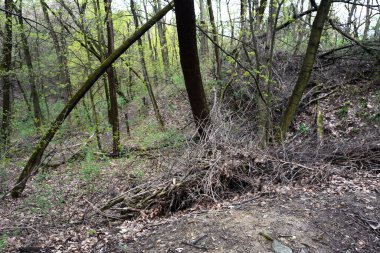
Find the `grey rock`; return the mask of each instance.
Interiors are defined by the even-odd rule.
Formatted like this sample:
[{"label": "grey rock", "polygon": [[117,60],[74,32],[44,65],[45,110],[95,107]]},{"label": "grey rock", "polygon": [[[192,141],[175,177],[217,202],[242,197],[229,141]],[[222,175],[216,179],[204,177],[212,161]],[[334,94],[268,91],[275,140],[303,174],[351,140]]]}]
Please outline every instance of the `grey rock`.
[{"label": "grey rock", "polygon": [[275,253],[293,253],[292,249],[287,246],[282,244],[282,243],[277,240],[273,240],[272,244],[272,248]]}]

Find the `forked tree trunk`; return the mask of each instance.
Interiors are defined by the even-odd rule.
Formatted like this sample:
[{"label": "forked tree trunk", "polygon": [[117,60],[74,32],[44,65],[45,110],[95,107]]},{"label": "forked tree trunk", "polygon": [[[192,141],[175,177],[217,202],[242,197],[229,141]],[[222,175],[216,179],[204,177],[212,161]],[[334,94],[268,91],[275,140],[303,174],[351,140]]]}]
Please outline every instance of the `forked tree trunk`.
[{"label": "forked tree trunk", "polygon": [[121,46],[116,49],[88,78],[75,94],[70,99],[63,109],[52,124],[50,128],[40,140],[35,147],[33,152],[24,168],[11,192],[11,196],[14,198],[20,197],[26,185],[27,181],[41,161],[44,151],[57,132],[64,121],[79,102],[93,85],[106,71],[109,67],[147,31],[159,20],[164,16],[172,9],[174,5],[170,3],[155,15],[144,25],[133,33],[130,38],[123,42]]},{"label": "forked tree trunk", "polygon": [[325,21],[327,19],[329,11],[331,6],[332,0],[321,0],[320,6],[318,8],[317,14],[314,20],[311,31],[308,46],[299,75],[286,109],[281,122],[280,131],[281,131],[280,135],[283,139],[286,133],[294,118],[296,112],[299,106],[302,96],[309,81],[317,53]]},{"label": "forked tree trunk", "polygon": [[13,0],[5,0],[5,10],[7,11],[5,15],[6,18],[5,22],[5,26],[3,38],[2,60],[0,65],[0,69],[4,71],[2,79],[3,81],[3,101],[2,122],[0,134],[2,144],[5,150],[8,149],[10,141],[11,105],[11,86],[10,73],[12,58],[12,16]]},{"label": "forked tree trunk", "polygon": [[196,29],[194,5],[194,0],[189,0],[185,1],[181,0],[175,0],[177,28],[180,54],[180,59],[186,87],[192,111],[200,136],[204,136],[205,132],[204,131],[205,127],[210,123],[210,114],[205,93],[204,91],[200,69],[196,36]]}]

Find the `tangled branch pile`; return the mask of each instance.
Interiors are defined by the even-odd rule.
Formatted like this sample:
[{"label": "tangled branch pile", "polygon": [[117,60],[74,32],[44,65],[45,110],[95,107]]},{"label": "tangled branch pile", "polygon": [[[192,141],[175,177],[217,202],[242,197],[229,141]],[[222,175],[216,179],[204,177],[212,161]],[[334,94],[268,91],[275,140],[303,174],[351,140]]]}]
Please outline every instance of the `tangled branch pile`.
[{"label": "tangled branch pile", "polygon": [[357,165],[370,165],[365,168],[374,169],[380,169],[380,147],[376,145],[365,153],[362,148],[350,147],[351,152],[347,150],[335,149],[331,145],[317,146],[314,141],[292,142],[270,150],[263,150],[255,146],[254,137],[247,128],[247,124],[238,124],[229,118],[228,122],[218,113],[214,113],[214,122],[218,122],[208,130],[208,141],[190,142],[182,157],[176,161],[175,169],[159,178],[134,187],[112,199],[101,208],[101,212],[108,217],[128,219],[142,215],[155,216],[163,215],[188,208],[197,203],[215,202],[221,199],[230,197],[235,193],[251,192],[260,193],[264,187],[276,184],[303,183],[322,183],[341,168],[353,168]]}]

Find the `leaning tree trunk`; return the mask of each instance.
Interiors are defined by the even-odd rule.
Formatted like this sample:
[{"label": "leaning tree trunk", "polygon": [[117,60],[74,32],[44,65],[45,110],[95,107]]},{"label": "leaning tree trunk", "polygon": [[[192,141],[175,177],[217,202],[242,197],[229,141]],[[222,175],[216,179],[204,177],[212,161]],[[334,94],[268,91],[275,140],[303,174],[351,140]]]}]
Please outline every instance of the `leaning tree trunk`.
[{"label": "leaning tree trunk", "polygon": [[175,0],[177,28],[180,53],[180,59],[186,87],[194,119],[198,128],[198,131],[201,136],[205,135],[204,129],[210,122],[210,114],[205,93],[203,86],[199,63],[196,35],[196,29],[194,5],[194,1],[192,0],[185,1],[181,0]]},{"label": "leaning tree trunk", "polygon": [[52,124],[50,128],[38,143],[24,168],[11,192],[12,197],[15,198],[20,197],[26,185],[27,181],[35,169],[40,164],[44,151],[57,132],[64,121],[79,102],[93,85],[106,71],[109,67],[147,31],[159,20],[169,12],[173,8],[174,4],[170,3],[155,15],[144,25],[133,33],[130,38],[123,42],[122,45],[115,50],[88,78],[80,88],[70,99],[63,109]]},{"label": "leaning tree trunk", "polygon": [[11,90],[10,72],[11,68],[12,56],[12,14],[13,0],[5,0],[5,6],[6,14],[5,29],[3,37],[3,48],[2,53],[3,57],[0,65],[0,69],[4,71],[2,79],[3,81],[3,106],[1,131],[0,132],[1,142],[6,150],[9,146],[10,140],[11,104],[10,94]]},{"label": "leaning tree trunk", "polygon": [[319,46],[324,24],[329,12],[332,0],[321,0],[320,6],[318,8],[317,14],[313,23],[307,49],[299,75],[296,84],[294,88],[281,122],[280,131],[280,135],[283,139],[286,133],[294,118],[295,114],[300,102],[305,89],[310,79],[317,52]]}]

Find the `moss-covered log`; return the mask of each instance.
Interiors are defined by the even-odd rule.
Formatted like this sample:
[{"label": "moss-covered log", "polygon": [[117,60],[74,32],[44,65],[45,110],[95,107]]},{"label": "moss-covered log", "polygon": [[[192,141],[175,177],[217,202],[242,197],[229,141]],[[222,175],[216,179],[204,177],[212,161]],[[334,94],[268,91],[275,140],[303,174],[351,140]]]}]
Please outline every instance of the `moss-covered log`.
[{"label": "moss-covered log", "polygon": [[57,132],[64,121],[79,102],[90,89],[93,85],[120,56],[128,49],[147,31],[158,21],[168,13],[173,8],[174,4],[170,3],[155,15],[145,24],[139,29],[133,33],[129,39],[128,39],[107,58],[88,78],[85,82],[75,94],[68,102],[52,124],[50,128],[41,139],[37,145],[24,168],[11,192],[11,196],[14,198],[20,197],[26,185],[27,181],[32,174],[35,168],[40,164],[44,151]]}]

